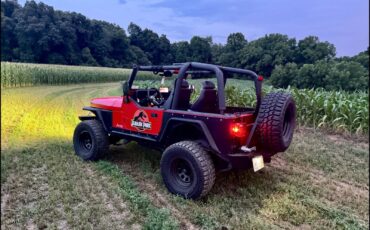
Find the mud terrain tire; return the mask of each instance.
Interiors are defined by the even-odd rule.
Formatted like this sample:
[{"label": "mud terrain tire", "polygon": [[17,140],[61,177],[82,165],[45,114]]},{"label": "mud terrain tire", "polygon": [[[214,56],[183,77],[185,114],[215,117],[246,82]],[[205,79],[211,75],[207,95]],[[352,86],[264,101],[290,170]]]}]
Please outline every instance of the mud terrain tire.
[{"label": "mud terrain tire", "polygon": [[84,160],[89,161],[94,161],[100,159],[109,149],[109,141],[108,136],[105,131],[101,123],[97,120],[86,120],[79,123],[75,129],[73,139],[74,147],[76,155]]},{"label": "mud terrain tire", "polygon": [[215,180],[215,168],[212,160],[210,156],[200,144],[192,141],[183,141],[170,145],[164,152],[161,161],[161,172],[164,183],[168,190],[172,193],[185,197],[185,198],[196,199],[203,197],[211,190]]},{"label": "mud terrain tire", "polygon": [[258,127],[257,131],[258,137],[258,141],[262,149],[270,153],[274,153],[281,152],[285,151],[289,146],[292,140],[295,127],[296,123],[296,107],[295,102],[291,94],[280,92],[270,93],[265,96],[262,101],[258,118]]}]

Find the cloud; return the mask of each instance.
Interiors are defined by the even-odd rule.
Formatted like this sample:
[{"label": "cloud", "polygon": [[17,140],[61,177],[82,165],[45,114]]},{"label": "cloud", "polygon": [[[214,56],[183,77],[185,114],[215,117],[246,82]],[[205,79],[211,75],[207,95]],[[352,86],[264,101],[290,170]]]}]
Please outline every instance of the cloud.
[{"label": "cloud", "polygon": [[[253,24],[241,25],[229,20],[224,20],[224,18],[213,17],[210,13],[205,14],[195,13],[192,9],[202,5],[201,10],[206,7],[204,0],[197,3],[196,1],[185,4],[180,1],[172,1],[171,5],[164,1],[160,0],[148,0],[140,1],[126,0],[126,4],[122,8],[122,12],[126,12],[121,16],[128,22],[132,21],[143,27],[147,27],[161,34],[166,34],[171,41],[188,40],[194,35],[205,36],[212,36],[214,41],[217,42],[225,43],[228,35],[233,32],[242,32],[249,38],[255,38],[264,34],[265,32],[262,28],[251,25]],[[216,12],[216,9],[208,9],[209,11]],[[235,9],[235,7],[231,5],[230,10]],[[181,7],[185,5],[190,5],[187,7]]]}]

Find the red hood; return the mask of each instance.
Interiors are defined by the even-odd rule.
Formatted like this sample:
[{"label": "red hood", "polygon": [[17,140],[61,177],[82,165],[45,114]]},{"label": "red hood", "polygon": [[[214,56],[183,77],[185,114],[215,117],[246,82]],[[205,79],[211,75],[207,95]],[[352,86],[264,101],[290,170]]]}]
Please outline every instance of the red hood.
[{"label": "red hood", "polygon": [[121,96],[111,96],[109,97],[95,98],[91,100],[90,105],[91,103],[91,107],[100,108],[110,110],[115,110],[121,108],[123,100],[123,97]]}]

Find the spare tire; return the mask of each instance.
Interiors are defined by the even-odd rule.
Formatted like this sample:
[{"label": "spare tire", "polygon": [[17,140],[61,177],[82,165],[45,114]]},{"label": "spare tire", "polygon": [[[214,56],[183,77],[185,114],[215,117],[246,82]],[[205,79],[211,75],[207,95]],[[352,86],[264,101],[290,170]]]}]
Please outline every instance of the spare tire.
[{"label": "spare tire", "polygon": [[296,123],[296,107],[295,102],[291,94],[280,92],[276,92],[267,94],[262,100],[258,116],[258,124],[257,128],[258,140],[261,148],[265,151],[272,153],[282,152],[286,150],[289,146],[292,140],[295,127]]}]

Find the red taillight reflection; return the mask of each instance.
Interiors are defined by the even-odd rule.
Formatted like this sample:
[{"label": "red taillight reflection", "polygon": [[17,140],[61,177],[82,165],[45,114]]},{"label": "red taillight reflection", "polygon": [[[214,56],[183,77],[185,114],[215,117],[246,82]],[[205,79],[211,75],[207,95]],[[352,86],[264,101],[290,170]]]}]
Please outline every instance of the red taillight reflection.
[{"label": "red taillight reflection", "polygon": [[244,125],[240,123],[235,123],[233,124],[232,124],[230,128],[230,132],[233,136],[240,137],[245,137],[246,135],[246,130]]}]

